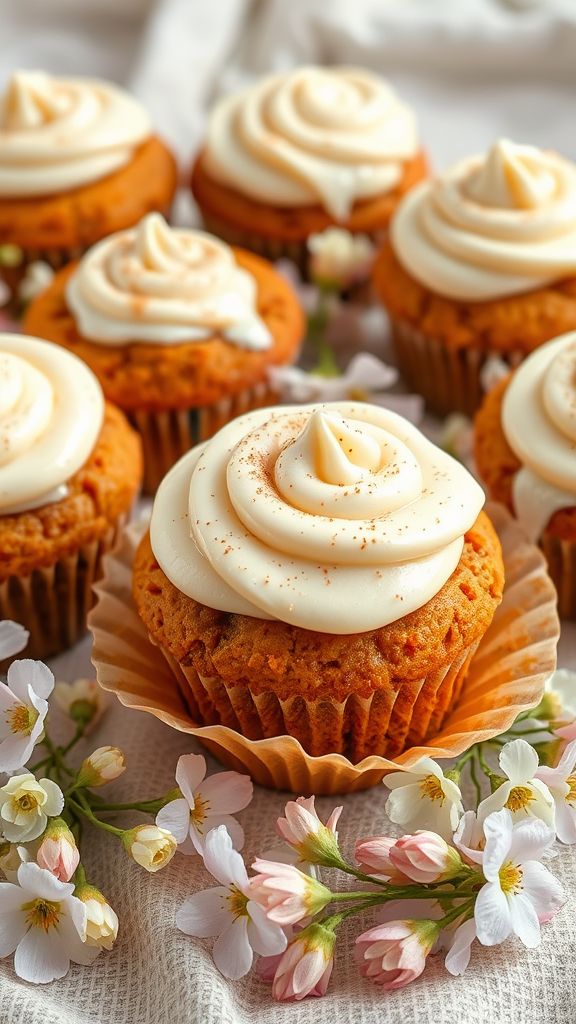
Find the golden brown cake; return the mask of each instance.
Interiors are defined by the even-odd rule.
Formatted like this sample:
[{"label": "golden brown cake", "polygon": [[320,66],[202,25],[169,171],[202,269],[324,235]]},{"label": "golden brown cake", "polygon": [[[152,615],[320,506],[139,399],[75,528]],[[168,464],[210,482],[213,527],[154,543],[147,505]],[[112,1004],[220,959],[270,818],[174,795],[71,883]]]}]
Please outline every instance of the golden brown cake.
[{"label": "golden brown cake", "polygon": [[[23,624],[31,633],[27,655],[45,658],[71,645],[85,629],[87,612],[92,604],[92,584],[100,573],[102,555],[110,548],[121,525],[129,515],[140,486],[142,471],[140,440],[117,408],[104,402],[100,387],[90,371],[76,358],[44,341],[17,335],[0,336],[0,384],[13,399],[0,415],[0,428],[5,455],[0,462],[0,619],[10,618]],[[27,403],[31,390],[34,395],[34,406]]]},{"label": "golden brown cake", "polygon": [[467,159],[441,177],[417,187],[400,205],[388,236],[376,260],[373,273],[374,290],[389,314],[400,368],[408,384],[423,395],[431,411],[441,415],[458,410],[472,415],[483,399],[482,369],[492,356],[514,366],[545,341],[576,327],[576,216],[570,212],[576,201],[576,167],[556,155],[501,140],[484,156]]},{"label": "golden brown cake", "polygon": [[503,566],[499,542],[487,516],[480,511],[484,495],[467,471],[396,414],[372,406],[335,403],[319,407],[285,408],[248,414],[218,433],[205,450],[186,455],[162,483],[155,502],[150,533],[142,540],[134,565],[133,592],[139,615],[171,666],[194,718],[201,723],[223,723],[252,739],[289,733],[313,756],[339,751],[355,762],[372,753],[390,757],[435,733],[456,701],[474,651],[488,627],[503,593]]}]

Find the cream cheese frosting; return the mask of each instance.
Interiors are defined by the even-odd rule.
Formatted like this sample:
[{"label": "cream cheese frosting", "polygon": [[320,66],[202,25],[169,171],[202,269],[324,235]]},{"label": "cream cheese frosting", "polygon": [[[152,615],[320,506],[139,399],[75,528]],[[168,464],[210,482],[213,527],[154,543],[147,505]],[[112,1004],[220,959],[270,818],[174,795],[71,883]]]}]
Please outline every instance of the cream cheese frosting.
[{"label": "cream cheese frosting", "polygon": [[345,402],[299,407],[280,407],[248,413],[221,429],[210,441],[186,454],[161,483],[154,504],[149,535],[154,554],[165,574],[181,592],[214,609],[266,619],[276,619],[300,627],[339,635],[377,629],[419,608],[439,591],[459,563],[467,530],[473,525],[484,502],[484,492],[462,465],[432,444],[412,424],[391,411],[366,404]]},{"label": "cream cheese frosting", "polygon": [[97,181],[129,163],[137,147],[150,136],[151,127],[148,115],[140,103],[116,86],[102,81],[79,78],[58,78],[39,71],[19,71],[14,74],[0,98],[0,196],[19,197],[38,196],[64,192]]},{"label": "cream cheese frosting", "polygon": [[409,273],[433,292],[455,300],[478,301],[495,299],[532,290],[576,274],[576,165],[553,153],[499,139],[486,154],[462,161],[446,174],[417,186],[402,201],[391,223],[391,239],[396,254]]},{"label": "cream cheese frosting", "polygon": [[169,345],[202,340],[220,332],[228,342],[248,349],[261,350],[271,347],[272,336],[257,311],[257,285],[253,276],[237,264],[232,248],[205,232],[170,228],[159,213],[150,213],[135,229],[115,234],[98,243],[85,254],[67,286],[67,302],[82,336],[101,344],[120,345],[137,342]]},{"label": "cream cheese frosting", "polygon": [[293,207],[320,204],[338,221],[346,221],[356,201],[387,193],[402,180],[403,162],[417,154],[418,144],[415,117],[381,78],[367,71],[348,67],[323,68],[303,67],[289,72],[268,76],[242,92],[221,100],[211,112],[203,157],[207,171],[214,179],[258,201],[282,207]]},{"label": "cream cheese frosting", "polygon": [[60,500],[68,494],[68,482],[90,456],[100,432],[104,414],[104,399],[97,379],[83,362],[61,347],[39,339],[20,335],[2,334],[0,338],[0,515],[15,514]]},{"label": "cream cheese frosting", "polygon": [[508,443],[522,464],[513,481],[513,501],[516,514],[533,540],[538,540],[555,511],[576,506],[576,331],[562,336],[536,349],[516,370],[505,392],[502,410],[502,425]]}]

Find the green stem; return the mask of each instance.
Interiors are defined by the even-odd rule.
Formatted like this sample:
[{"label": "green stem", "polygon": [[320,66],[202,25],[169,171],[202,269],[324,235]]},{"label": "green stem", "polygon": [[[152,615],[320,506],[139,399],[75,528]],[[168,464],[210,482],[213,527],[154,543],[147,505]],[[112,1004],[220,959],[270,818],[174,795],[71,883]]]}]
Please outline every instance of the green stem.
[{"label": "green stem", "polygon": [[482,792],[481,785],[479,781],[477,775],[476,766],[476,756],[470,760],[469,765],[469,771],[471,780],[476,792],[477,804],[481,803],[482,797]]},{"label": "green stem", "polygon": [[120,811],[136,810],[145,813],[155,814],[164,806],[166,802],[164,798],[159,798],[156,800],[145,801],[132,803],[107,803],[99,801],[97,806],[99,811],[113,812]]},{"label": "green stem", "polygon": [[106,822],[102,821],[94,815],[88,803],[83,794],[79,792],[76,799],[70,798],[69,803],[82,815],[86,818],[94,825],[99,828],[109,832],[121,838],[125,830],[120,829]]},{"label": "green stem", "polygon": [[461,772],[464,765],[468,762],[472,760],[476,757],[476,746],[474,745],[461,756],[456,762],[451,772]]},{"label": "green stem", "polygon": [[473,905],[473,901],[471,898],[466,905],[452,908],[440,921],[439,923],[444,927],[452,922],[462,916],[468,916],[470,910]]},{"label": "green stem", "polygon": [[68,768],[63,759],[62,752],[52,741],[46,732],[45,733],[43,743],[49,751],[50,759],[53,763],[59,778],[64,774],[73,777],[74,773]]},{"label": "green stem", "polygon": [[79,725],[73,737],[68,744],[63,747],[59,748],[62,756],[65,756],[79,741],[84,736],[85,730],[85,725]]}]

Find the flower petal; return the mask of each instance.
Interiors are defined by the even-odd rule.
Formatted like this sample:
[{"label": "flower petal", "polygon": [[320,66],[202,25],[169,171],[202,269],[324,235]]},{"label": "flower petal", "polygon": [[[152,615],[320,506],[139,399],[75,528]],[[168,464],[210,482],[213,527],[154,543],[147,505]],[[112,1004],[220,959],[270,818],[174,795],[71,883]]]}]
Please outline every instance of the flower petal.
[{"label": "flower petal", "polygon": [[0,661],[12,656],[24,649],[28,642],[29,632],[19,624],[7,619],[0,621]]},{"label": "flower petal", "polygon": [[484,945],[490,946],[499,944],[507,938],[512,929],[511,917],[508,902],[498,883],[488,882],[480,891],[477,897],[475,907],[475,920],[478,940]]},{"label": "flower petal", "polygon": [[253,963],[253,952],[248,939],[247,928],[248,922],[246,916],[236,918],[233,922],[219,937],[216,941],[213,948],[213,959],[220,972],[227,978],[231,980],[237,980],[247,974]]},{"label": "flower petal", "polygon": [[8,685],[15,695],[24,703],[29,703],[29,696],[28,687],[30,686],[39,697],[47,699],[50,695],[54,687],[54,677],[50,669],[42,662],[29,659],[22,659],[11,664],[8,670],[7,677]]},{"label": "flower petal", "polygon": [[503,772],[514,786],[532,779],[539,766],[538,754],[528,742],[522,739],[516,739],[505,744],[499,756],[499,763]]},{"label": "flower petal", "polygon": [[471,945],[476,937],[476,923],[474,918],[465,922],[456,929],[452,943],[445,959],[445,967],[452,975],[457,976],[462,975],[466,969],[470,959]]},{"label": "flower petal", "polygon": [[35,862],[21,863],[18,872],[18,882],[21,887],[36,897],[54,901],[61,901],[72,895],[74,890],[74,884],[60,881],[49,871],[40,867]]},{"label": "flower petal", "polygon": [[218,886],[213,888],[196,893],[182,904],[176,914],[176,925],[184,933],[202,938],[219,935],[230,924],[231,915],[226,901],[230,891],[224,886]]},{"label": "flower petal", "polygon": [[250,803],[253,793],[253,785],[249,776],[232,771],[218,773],[204,780],[198,788],[202,798],[210,803],[209,814],[229,814],[237,812],[243,809]]},{"label": "flower petal", "polygon": [[203,854],[206,868],[221,884],[226,885],[234,884],[243,891],[249,882],[245,866],[241,856],[233,848],[232,841],[225,826],[219,826],[209,832],[205,839]]},{"label": "flower petal", "polygon": [[521,862],[532,860],[539,860],[553,843],[555,833],[545,822],[535,818],[531,818],[523,820],[516,824],[512,833],[509,853],[511,860]]},{"label": "flower petal", "polygon": [[34,983],[46,983],[63,977],[69,969],[70,961],[65,944],[60,938],[57,931],[51,929],[47,932],[39,928],[31,928],[21,940],[16,950],[14,960],[14,967],[17,975],[24,980]]},{"label": "flower petal", "polygon": [[486,841],[482,865],[484,875],[487,880],[496,882],[498,878],[498,873],[511,848],[513,833],[512,816],[508,810],[501,810],[489,814],[483,824]]},{"label": "flower petal", "polygon": [[250,919],[248,926],[248,938],[254,951],[260,955],[267,956],[282,953],[288,944],[286,936],[280,927],[269,920],[263,908],[253,901],[248,901],[247,908]]},{"label": "flower petal", "polygon": [[50,817],[59,815],[63,808],[64,804],[64,798],[61,788],[54,782],[46,777],[38,781],[47,795],[47,799],[42,808],[45,814]]},{"label": "flower petal", "polygon": [[510,917],[513,931],[528,948],[536,948],[540,943],[540,926],[537,913],[531,902],[522,892],[509,898]]},{"label": "flower petal", "polygon": [[190,825],[190,808],[186,799],[182,798],[178,798],[165,805],[158,813],[155,820],[158,827],[163,828],[171,832],[178,844],[183,843],[188,836]]},{"label": "flower petal", "polygon": [[557,836],[561,842],[571,846],[576,843],[576,809],[572,803],[568,803],[564,798],[557,800],[555,823]]},{"label": "flower petal", "polygon": [[531,903],[538,917],[541,922],[550,920],[566,904],[566,895],[558,879],[542,864],[536,861],[529,861],[522,866],[523,876],[522,881],[524,894]]},{"label": "flower petal", "polygon": [[244,844],[244,830],[233,816],[225,814],[209,815],[206,819],[204,827],[206,836],[212,829],[222,826],[226,827],[232,841],[235,850],[241,850]]},{"label": "flower petal", "polygon": [[195,798],[195,792],[205,776],[206,772],[206,763],[205,759],[202,755],[190,754],[180,756],[177,764],[175,776],[178,785],[184,797],[191,808],[194,806]]},{"label": "flower petal", "polygon": [[18,907],[9,910],[4,908],[3,901],[0,901],[0,958],[7,956],[14,952],[18,944],[26,932],[28,927],[24,913],[20,909],[23,899],[22,891],[16,886],[12,887],[18,890]]}]

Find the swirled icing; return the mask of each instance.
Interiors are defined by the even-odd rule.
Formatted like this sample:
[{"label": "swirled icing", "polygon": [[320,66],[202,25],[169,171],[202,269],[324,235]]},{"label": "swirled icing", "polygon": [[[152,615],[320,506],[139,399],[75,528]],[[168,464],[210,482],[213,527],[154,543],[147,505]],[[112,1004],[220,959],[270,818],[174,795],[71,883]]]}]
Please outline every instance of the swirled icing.
[{"label": "swirled icing", "polygon": [[39,71],[21,71],[14,74],[0,99],[0,195],[11,197],[45,195],[67,191],[97,181],[126,165],[131,159],[136,148],[149,137],[151,129],[149,118],[144,108],[124,91],[109,83],[83,78],[56,78]]},{"label": "swirled icing", "polygon": [[115,234],[96,244],[83,258],[67,286],[67,303],[83,336],[102,344],[119,345],[137,342],[169,345],[205,339],[219,332],[230,342],[249,349],[261,350],[271,347],[272,336],[257,312],[257,285],[253,276],[237,264],[231,247],[210,235],[199,231],[170,228],[159,213],[150,213],[142,220],[136,229]]},{"label": "swirled icing", "polygon": [[362,632],[380,627],[422,606],[439,591],[457,566],[462,552],[465,532],[472,526],[484,502],[484,493],[463,466],[428,441],[414,426],[395,413],[370,405],[345,402],[295,408],[284,407],[247,413],[222,429],[213,439],[184,456],[163,481],[155,498],[150,535],[154,554],[165,574],[181,592],[210,607],[337,634]]},{"label": "swirled icing", "polygon": [[104,399],[96,378],[84,363],[61,347],[39,339],[19,335],[3,334],[0,338],[0,515],[14,514],[60,500],[68,493],[67,483],[86,461],[93,449],[101,429],[104,412]]},{"label": "swirled icing", "polygon": [[522,464],[513,481],[513,501],[516,514],[532,539],[538,540],[555,511],[576,506],[576,332],[564,335],[538,348],[518,367],[505,391],[502,410],[502,425],[508,443]]},{"label": "swirled icing", "polygon": [[412,276],[435,293],[457,300],[470,301],[490,300],[535,289],[576,273],[576,166],[553,153],[500,140],[484,155],[464,160],[444,175],[418,186],[405,197],[396,213],[391,226],[391,240],[397,256]]},{"label": "swirled icing", "polygon": [[320,204],[338,221],[346,220],[355,202],[389,192],[402,178],[403,162],[417,153],[418,142],[414,115],[396,96],[388,84],[368,71],[345,67],[328,68],[304,67],[287,73],[271,75],[244,91],[221,100],[211,113],[203,158],[208,172],[215,179],[259,201],[285,207]]}]

